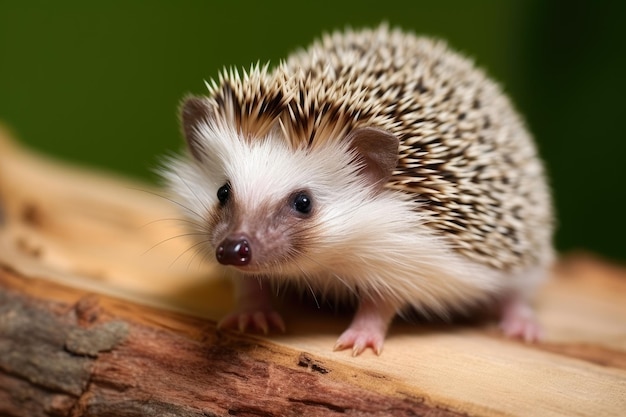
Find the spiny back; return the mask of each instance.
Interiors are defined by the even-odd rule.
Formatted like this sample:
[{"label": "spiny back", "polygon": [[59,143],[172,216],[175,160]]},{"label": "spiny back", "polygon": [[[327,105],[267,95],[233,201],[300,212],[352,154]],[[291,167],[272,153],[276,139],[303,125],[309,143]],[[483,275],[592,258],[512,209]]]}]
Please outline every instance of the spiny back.
[{"label": "spiny back", "polygon": [[396,135],[401,142],[397,168],[386,187],[411,194],[425,216],[426,224],[446,236],[457,251],[479,262],[499,269],[510,270],[546,262],[551,255],[552,216],[550,199],[541,164],[530,136],[508,100],[494,83],[468,59],[448,49],[445,43],[390,29],[384,25],[375,30],[347,31],[328,35],[305,50],[295,53],[273,70],[256,66],[242,76],[233,71],[222,73],[218,82],[209,86],[213,103],[226,122],[231,123],[244,135],[252,140],[266,135],[271,131],[279,133],[294,147],[316,148],[328,141],[340,140],[355,127],[370,126],[384,129]]}]

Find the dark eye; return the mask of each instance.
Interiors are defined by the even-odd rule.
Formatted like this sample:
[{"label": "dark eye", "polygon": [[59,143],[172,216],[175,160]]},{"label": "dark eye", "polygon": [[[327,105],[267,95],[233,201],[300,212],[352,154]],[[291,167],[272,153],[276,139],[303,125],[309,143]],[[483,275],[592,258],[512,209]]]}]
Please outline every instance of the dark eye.
[{"label": "dark eye", "polygon": [[295,195],[292,205],[294,209],[299,212],[303,214],[309,214],[312,208],[312,203],[311,199],[307,193],[302,192]]},{"label": "dark eye", "polygon": [[221,205],[224,205],[228,200],[230,196],[231,192],[230,184],[226,183],[218,189],[217,193],[217,197]]}]

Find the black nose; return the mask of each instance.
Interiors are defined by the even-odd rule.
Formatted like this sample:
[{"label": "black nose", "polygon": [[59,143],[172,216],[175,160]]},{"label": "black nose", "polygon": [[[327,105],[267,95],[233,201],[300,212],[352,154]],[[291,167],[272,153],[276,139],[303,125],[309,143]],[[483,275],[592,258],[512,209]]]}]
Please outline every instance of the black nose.
[{"label": "black nose", "polygon": [[221,242],[216,249],[216,258],[221,264],[228,265],[247,265],[251,259],[251,248],[248,242],[245,238],[237,238],[235,239],[227,238]]}]

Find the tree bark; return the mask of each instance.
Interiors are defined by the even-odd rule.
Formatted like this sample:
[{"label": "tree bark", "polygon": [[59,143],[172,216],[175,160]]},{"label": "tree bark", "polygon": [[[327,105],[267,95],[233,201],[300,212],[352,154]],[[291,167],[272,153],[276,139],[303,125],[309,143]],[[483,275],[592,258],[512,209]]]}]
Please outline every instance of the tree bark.
[{"label": "tree bark", "polygon": [[[305,352],[295,352],[249,336],[215,332],[214,323],[182,315],[109,299],[103,303],[102,297],[33,278],[24,278],[3,266],[0,273],[0,414],[15,416],[186,416],[302,416],[345,415],[374,416],[397,415],[401,416],[424,415],[454,416],[458,413],[426,404],[423,399],[404,395],[389,395],[364,388],[333,369],[337,365],[320,360]],[[39,292],[62,293],[65,301],[43,299],[27,294],[30,285],[35,285]]]}]

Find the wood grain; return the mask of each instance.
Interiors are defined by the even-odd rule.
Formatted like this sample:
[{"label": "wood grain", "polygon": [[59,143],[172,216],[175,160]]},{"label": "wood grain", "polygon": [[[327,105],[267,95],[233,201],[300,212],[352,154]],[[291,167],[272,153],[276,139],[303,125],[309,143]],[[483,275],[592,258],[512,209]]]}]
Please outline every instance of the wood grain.
[{"label": "wood grain", "polygon": [[22,149],[0,132],[0,415],[27,416],[248,415],[338,415],[597,416],[622,416],[626,407],[626,269],[583,252],[563,257],[537,300],[538,317],[546,329],[546,341],[532,346],[502,338],[492,324],[438,324],[394,323],[381,357],[368,353],[354,359],[346,352],[332,352],[333,342],[349,321],[349,313],[316,308],[286,299],[276,301],[287,317],[288,333],[262,337],[215,331],[215,321],[231,307],[229,278],[196,255],[183,229],[175,205],[146,185],[48,160]]}]

